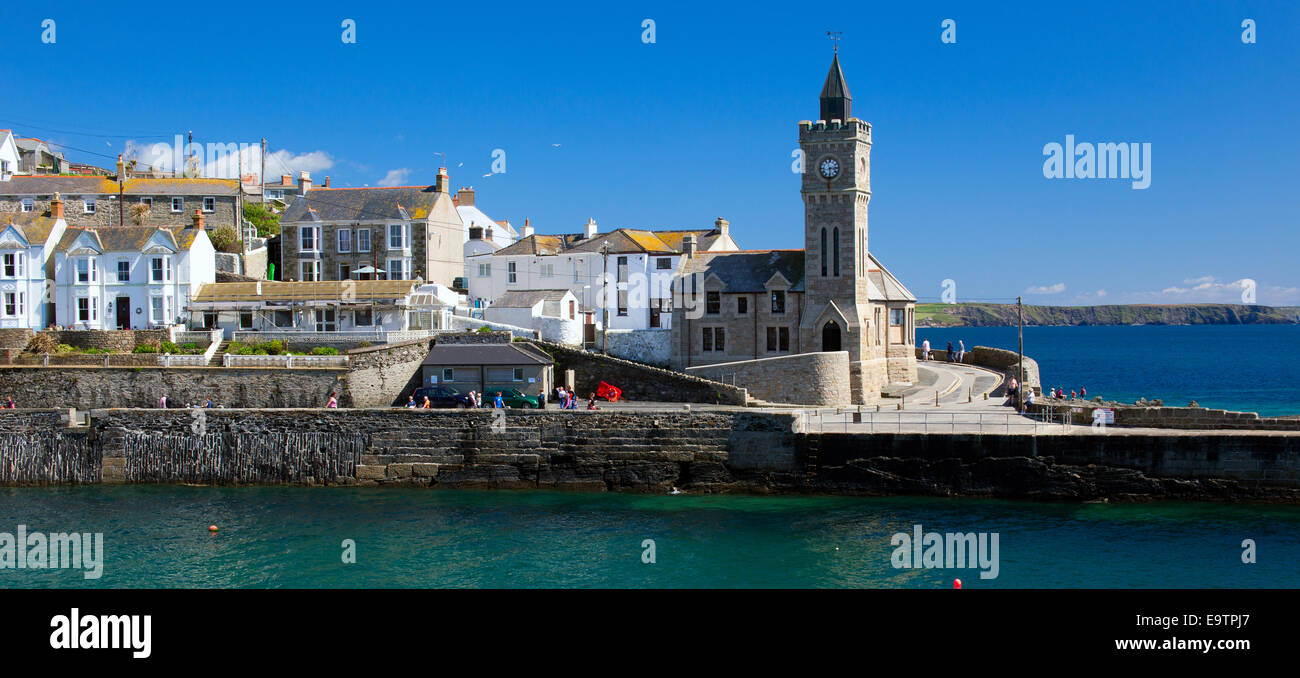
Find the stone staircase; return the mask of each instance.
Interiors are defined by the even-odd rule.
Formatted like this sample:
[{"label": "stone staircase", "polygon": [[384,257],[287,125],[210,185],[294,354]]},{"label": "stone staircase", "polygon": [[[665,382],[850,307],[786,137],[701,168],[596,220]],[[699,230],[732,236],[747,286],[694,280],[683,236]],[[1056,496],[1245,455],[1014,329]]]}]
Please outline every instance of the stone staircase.
[{"label": "stone staircase", "polygon": [[208,365],[210,367],[219,367],[223,365],[223,357],[227,351],[231,341],[229,340],[223,340],[218,347],[210,359]]}]

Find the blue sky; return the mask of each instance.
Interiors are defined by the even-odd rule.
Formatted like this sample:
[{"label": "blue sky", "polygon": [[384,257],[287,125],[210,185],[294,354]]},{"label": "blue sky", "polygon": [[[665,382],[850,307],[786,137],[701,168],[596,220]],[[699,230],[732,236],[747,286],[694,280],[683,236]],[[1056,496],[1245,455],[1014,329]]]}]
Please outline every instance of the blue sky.
[{"label": "blue sky", "polygon": [[[799,120],[818,117],[817,97],[832,56],[826,30],[842,30],[841,57],[857,116],[873,124],[870,249],[924,301],[938,301],[945,278],[955,280],[958,300],[1025,298],[1030,303],[1240,302],[1242,278],[1254,280],[1260,304],[1300,304],[1300,205],[1296,198],[1300,110],[1300,9],[1282,2],[1087,2],[1088,7],[1044,7],[1037,3],[836,3],[832,14],[798,3],[358,3],[191,4],[11,3],[0,9],[1,126],[64,145],[69,159],[108,165],[128,140],[147,145],[193,129],[196,142],[270,142],[269,176],[304,169],[336,186],[431,183],[444,152],[455,186],[474,185],[480,207],[495,219],[530,220],[539,232],[573,232],[590,216],[603,228],[707,226],[722,215],[743,248],[801,248],[803,220],[798,178],[790,169]],[[1045,179],[1043,145],[1064,142],[1067,134],[1079,141],[1151,143],[1151,187],[1135,191],[1126,179]],[[55,20],[56,43],[41,44],[42,19]],[[356,44],[341,41],[343,19],[356,21]],[[956,43],[941,42],[944,19],[956,21]],[[1257,43],[1242,43],[1244,19],[1255,20]],[[505,173],[490,174],[495,149],[505,150]],[[655,20],[655,43],[642,43],[643,19]]]}]

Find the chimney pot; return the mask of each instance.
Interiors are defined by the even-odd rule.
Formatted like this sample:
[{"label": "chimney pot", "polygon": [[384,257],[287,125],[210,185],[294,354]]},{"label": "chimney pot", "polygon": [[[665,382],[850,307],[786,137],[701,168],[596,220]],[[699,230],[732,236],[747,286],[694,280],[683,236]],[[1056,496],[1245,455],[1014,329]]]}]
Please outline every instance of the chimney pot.
[{"label": "chimney pot", "polygon": [[196,209],[193,216],[193,227],[198,231],[203,231],[205,228],[205,218],[201,209]]},{"label": "chimney pot", "polygon": [[330,176],[327,175],[324,180],[323,187],[328,188],[330,185]]},{"label": "chimney pot", "polygon": [[521,237],[529,237],[533,235],[533,229],[530,224],[530,220],[526,217],[524,226],[521,232]]},{"label": "chimney pot", "polygon": [[584,226],[584,239],[589,239],[594,237],[598,232],[598,227],[593,218],[589,218],[588,222]]},{"label": "chimney pot", "polygon": [[61,198],[60,193],[56,192],[51,202],[51,218],[56,221],[64,219],[64,202]]},{"label": "chimney pot", "polygon": [[436,178],[434,187],[436,192],[443,193],[449,193],[449,177],[445,167],[439,167]]},{"label": "chimney pot", "polygon": [[461,206],[475,206],[475,192],[472,186],[468,187],[461,187],[459,191],[456,194],[457,204]]}]

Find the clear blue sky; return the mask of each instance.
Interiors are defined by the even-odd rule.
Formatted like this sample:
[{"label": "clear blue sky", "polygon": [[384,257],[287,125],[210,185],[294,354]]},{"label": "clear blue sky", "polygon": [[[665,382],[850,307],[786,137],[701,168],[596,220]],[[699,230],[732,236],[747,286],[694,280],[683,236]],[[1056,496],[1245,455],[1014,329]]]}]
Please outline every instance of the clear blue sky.
[{"label": "clear blue sky", "polygon": [[[539,232],[575,231],[590,216],[603,228],[707,226],[723,215],[745,249],[802,247],[802,208],[791,164],[799,120],[818,117],[818,94],[832,56],[826,30],[842,30],[841,54],[856,116],[873,123],[870,247],[922,300],[938,300],[943,279],[956,280],[958,300],[1025,296],[1032,303],[1240,301],[1239,279],[1254,279],[1260,304],[1300,304],[1300,205],[1297,188],[1300,104],[1300,9],[1281,2],[1121,2],[1045,8],[1038,3],[590,3],[372,3],[8,3],[1,9],[0,126],[66,145],[69,159],[106,164],[128,139],[149,144],[192,129],[199,142],[255,142],[264,136],[286,164],[342,186],[430,183],[444,152],[455,186],[474,185],[480,207],[495,219],[531,220]],[[1071,134],[1079,141],[1151,143],[1151,188],[1136,191],[1124,180],[1050,180],[1043,177],[1043,146]],[[489,176],[494,148],[506,151],[506,173]],[[56,43],[41,44],[41,21],[56,20]],[[942,20],[956,20],[956,44],[941,43]],[[1242,44],[1242,20],[1256,21],[1257,43]],[[357,44],[342,43],[343,19],[355,19]],[[656,21],[656,43],[641,42],[645,18]]]}]

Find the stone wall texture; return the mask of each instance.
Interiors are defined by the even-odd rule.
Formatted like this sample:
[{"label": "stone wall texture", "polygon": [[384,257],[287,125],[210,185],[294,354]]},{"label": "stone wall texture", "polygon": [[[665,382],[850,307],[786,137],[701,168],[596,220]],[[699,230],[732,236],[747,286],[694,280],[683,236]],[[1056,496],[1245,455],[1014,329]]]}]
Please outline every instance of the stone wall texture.
[{"label": "stone wall texture", "polygon": [[[666,368],[671,365],[672,331],[659,329],[657,330],[610,330],[605,333],[606,349],[608,354],[616,357]],[[577,343],[581,343],[580,335]]]},{"label": "stone wall texture", "polygon": [[170,337],[169,331],[164,328],[154,330],[43,330],[42,334],[50,336],[57,344],[65,344],[84,349],[94,348],[129,354],[138,344],[147,344],[158,346]]},{"label": "stone wall texture", "polygon": [[400,405],[405,402],[404,395],[418,387],[421,382],[421,365],[428,354],[431,342],[427,339],[375,347],[361,348],[349,351],[351,372],[348,376],[348,387],[352,407],[383,407]]},{"label": "stone wall texture", "polygon": [[33,330],[24,328],[16,329],[5,328],[7,329],[0,329],[0,348],[9,349],[24,349],[35,334]]},{"label": "stone wall texture", "polygon": [[1035,403],[1027,407],[1031,412],[1042,413],[1050,409],[1055,412],[1069,411],[1073,423],[1077,425],[1092,426],[1094,409],[1103,408],[1114,410],[1114,427],[1124,427],[1212,430],[1300,431],[1300,417],[1262,417],[1253,412],[1243,412],[1197,407],[1173,407],[1128,405],[1077,400],[1066,400],[1046,398],[1036,399]]},{"label": "stone wall texture", "polygon": [[625,400],[745,405],[749,397],[745,389],[683,373],[587,351],[573,347],[541,341],[532,342],[555,359],[556,380],[562,382],[566,370],[574,370],[575,378],[574,387],[580,396],[597,391],[600,382],[604,381],[621,389]]},{"label": "stone wall texture", "polygon": [[330,392],[337,392],[342,406],[350,406],[347,369],[220,368],[200,367],[187,368],[133,367],[70,367],[0,367],[0,399],[12,395],[21,407],[36,404],[74,407],[80,409],[129,407],[142,408],[156,407],[160,397],[166,393],[170,406],[181,407],[188,403],[199,403],[211,396],[219,407],[324,407]]},{"label": "stone wall texture", "polygon": [[852,401],[848,355],[846,351],[799,354],[686,368],[686,373],[708,379],[745,388],[749,396],[769,403],[811,405],[849,405]]},{"label": "stone wall texture", "polygon": [[545,316],[537,317],[539,335],[541,339],[552,342],[575,346],[581,346],[583,342],[583,325],[582,321],[564,318]]}]

